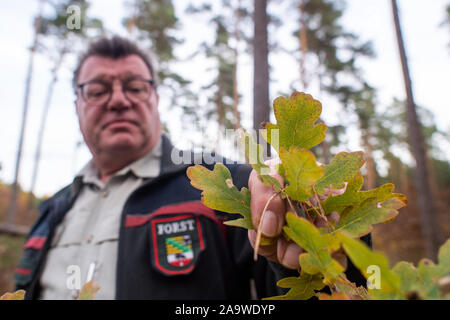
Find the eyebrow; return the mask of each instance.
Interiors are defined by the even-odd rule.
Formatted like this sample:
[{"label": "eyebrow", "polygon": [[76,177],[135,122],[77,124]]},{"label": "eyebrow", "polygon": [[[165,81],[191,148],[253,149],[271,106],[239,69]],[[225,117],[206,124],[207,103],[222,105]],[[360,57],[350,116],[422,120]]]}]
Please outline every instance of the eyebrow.
[{"label": "eyebrow", "polygon": [[[118,78],[122,80],[126,80],[134,78],[145,79],[147,78],[142,75],[131,72],[127,72],[125,73],[120,75]],[[99,80],[110,80],[118,77],[114,76],[112,76],[109,74],[101,73],[90,79],[85,82],[89,82]]]}]

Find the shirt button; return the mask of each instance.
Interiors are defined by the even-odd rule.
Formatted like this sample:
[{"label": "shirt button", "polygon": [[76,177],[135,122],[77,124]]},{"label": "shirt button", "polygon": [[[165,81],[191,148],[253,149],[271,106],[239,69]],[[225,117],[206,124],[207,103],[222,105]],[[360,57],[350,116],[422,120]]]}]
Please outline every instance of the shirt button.
[{"label": "shirt button", "polygon": [[107,190],[103,190],[101,193],[102,197],[106,198],[107,196],[108,198],[109,192],[108,190]]},{"label": "shirt button", "polygon": [[93,235],[89,235],[87,238],[87,243],[91,243],[93,239]]}]

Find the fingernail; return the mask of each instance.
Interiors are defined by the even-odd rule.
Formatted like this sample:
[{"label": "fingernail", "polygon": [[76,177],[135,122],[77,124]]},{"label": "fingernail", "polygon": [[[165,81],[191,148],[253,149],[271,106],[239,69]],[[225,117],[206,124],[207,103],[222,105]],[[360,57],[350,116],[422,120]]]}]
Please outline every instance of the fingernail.
[{"label": "fingernail", "polygon": [[278,230],[278,219],[275,213],[271,211],[267,210],[265,213],[264,218],[262,224],[262,232],[265,236],[272,237],[276,235]]}]

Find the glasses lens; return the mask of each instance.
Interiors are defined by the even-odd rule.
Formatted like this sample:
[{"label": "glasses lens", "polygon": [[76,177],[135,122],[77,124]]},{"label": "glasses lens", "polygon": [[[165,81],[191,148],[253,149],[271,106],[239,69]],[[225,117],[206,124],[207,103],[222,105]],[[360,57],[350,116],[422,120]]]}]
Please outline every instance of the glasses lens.
[{"label": "glasses lens", "polygon": [[105,103],[109,98],[110,92],[110,87],[107,85],[103,83],[99,82],[93,82],[85,85],[83,89],[83,94],[87,103],[94,105],[97,105]]},{"label": "glasses lens", "polygon": [[151,84],[146,81],[141,80],[137,79],[133,79],[125,83],[123,88],[126,96],[131,100],[135,102],[148,100],[147,99],[149,98],[151,91]]}]

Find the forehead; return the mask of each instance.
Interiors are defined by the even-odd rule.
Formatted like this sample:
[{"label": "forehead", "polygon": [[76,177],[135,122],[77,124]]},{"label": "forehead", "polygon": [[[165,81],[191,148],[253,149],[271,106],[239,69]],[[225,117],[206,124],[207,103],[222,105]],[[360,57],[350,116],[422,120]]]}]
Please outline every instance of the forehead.
[{"label": "forehead", "polygon": [[107,78],[111,78],[127,76],[131,75],[136,76],[140,76],[146,79],[151,79],[150,71],[142,59],[136,55],[130,55],[122,58],[116,59],[98,56],[89,56],[83,63],[78,78],[78,82],[80,83],[100,77]]}]

